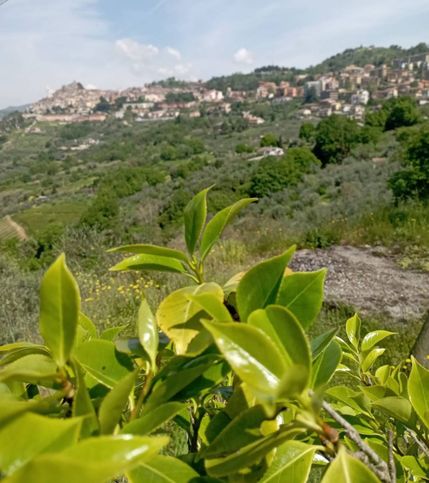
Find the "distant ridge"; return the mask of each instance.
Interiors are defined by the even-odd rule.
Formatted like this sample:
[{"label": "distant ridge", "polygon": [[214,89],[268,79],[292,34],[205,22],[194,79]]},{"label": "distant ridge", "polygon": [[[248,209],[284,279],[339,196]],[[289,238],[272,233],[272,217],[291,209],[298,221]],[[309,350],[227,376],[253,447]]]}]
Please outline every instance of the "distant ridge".
[{"label": "distant ridge", "polygon": [[25,104],[27,105],[17,106],[12,106],[2,109],[0,109],[0,119],[1,119],[14,112],[23,112],[31,105],[29,104]]}]

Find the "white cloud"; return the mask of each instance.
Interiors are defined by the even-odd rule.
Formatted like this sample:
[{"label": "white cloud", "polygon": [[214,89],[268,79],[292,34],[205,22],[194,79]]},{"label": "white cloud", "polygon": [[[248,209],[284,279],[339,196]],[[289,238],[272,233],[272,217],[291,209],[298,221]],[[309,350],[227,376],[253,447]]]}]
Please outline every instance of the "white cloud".
[{"label": "white cloud", "polygon": [[234,55],[234,59],[236,63],[250,65],[254,63],[254,59],[253,55],[248,49],[244,48],[240,48]]},{"label": "white cloud", "polygon": [[173,57],[177,60],[180,61],[182,58],[182,56],[179,50],[176,49],[171,47],[166,47],[166,49],[165,49],[168,54]]},{"label": "white cloud", "polygon": [[121,54],[135,62],[144,64],[145,62],[149,61],[155,57],[159,54],[159,49],[151,44],[142,44],[137,41],[130,38],[123,38],[125,39],[120,39],[115,42],[115,46]]}]

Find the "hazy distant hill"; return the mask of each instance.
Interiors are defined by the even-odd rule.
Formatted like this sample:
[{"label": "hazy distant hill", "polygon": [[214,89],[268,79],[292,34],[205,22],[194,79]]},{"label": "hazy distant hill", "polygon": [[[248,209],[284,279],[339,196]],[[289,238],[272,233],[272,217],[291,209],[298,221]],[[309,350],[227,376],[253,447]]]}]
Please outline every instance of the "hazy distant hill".
[{"label": "hazy distant hill", "polygon": [[24,105],[20,106],[11,106],[4,109],[0,109],[0,119],[4,118],[4,117],[13,112],[22,112],[30,105]]}]

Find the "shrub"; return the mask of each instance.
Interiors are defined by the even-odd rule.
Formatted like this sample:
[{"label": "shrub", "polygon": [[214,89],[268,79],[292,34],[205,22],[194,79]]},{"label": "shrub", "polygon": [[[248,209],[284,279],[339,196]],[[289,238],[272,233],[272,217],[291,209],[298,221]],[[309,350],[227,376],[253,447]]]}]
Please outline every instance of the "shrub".
[{"label": "shrub", "polygon": [[397,201],[401,199],[414,198],[424,200],[429,199],[429,126],[424,124],[420,129],[412,131],[408,133],[404,133],[399,137],[402,142],[405,151],[404,158],[405,168],[397,172],[390,178],[389,184]]},{"label": "shrub", "polygon": [[[191,199],[184,212],[186,252],[144,244],[120,247],[112,251],[132,254],[113,267],[111,271],[156,270],[179,274],[193,284],[170,293],[154,313],[144,296],[138,314],[134,337],[121,337],[122,327],[113,327],[100,334],[90,319],[81,313],[79,287],[61,255],[46,272],[41,285],[39,328],[45,345],[21,342],[0,347],[0,430],[1,470],[7,481],[45,483],[57,482],[102,483],[124,473],[131,483],[141,483],[155,479],[181,482],[212,481],[275,481],[307,482],[313,465],[323,468],[323,483],[416,481],[429,470],[427,434],[429,427],[429,372],[412,357],[410,364],[376,366],[384,350],[379,344],[394,333],[378,330],[362,335],[360,318],[355,314],[346,321],[345,337],[339,337],[336,327],[310,341],[308,331],[321,311],[326,270],[296,274],[288,269],[295,247],[260,263],[222,285],[205,280],[204,263],[231,219],[254,199],[244,199],[218,213],[207,223],[207,189]],[[187,445],[178,445],[176,457],[159,454],[169,439],[159,434],[172,427],[184,431]],[[337,373],[349,378],[348,386],[338,382]]]}]

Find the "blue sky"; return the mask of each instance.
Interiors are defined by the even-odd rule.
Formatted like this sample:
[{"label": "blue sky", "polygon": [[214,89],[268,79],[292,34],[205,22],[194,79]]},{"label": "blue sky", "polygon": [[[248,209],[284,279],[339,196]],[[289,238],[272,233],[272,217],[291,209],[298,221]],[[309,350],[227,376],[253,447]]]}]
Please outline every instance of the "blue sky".
[{"label": "blue sky", "polygon": [[429,0],[262,0],[9,0],[0,10],[0,107],[33,101],[45,95],[47,88],[55,88],[76,79],[87,85],[108,88],[121,88],[171,76],[187,79],[205,79],[211,76],[239,71],[249,71],[261,65],[272,64],[303,67],[316,63],[346,48],[362,45],[385,45],[397,44],[407,47],[422,41],[429,42]]}]

